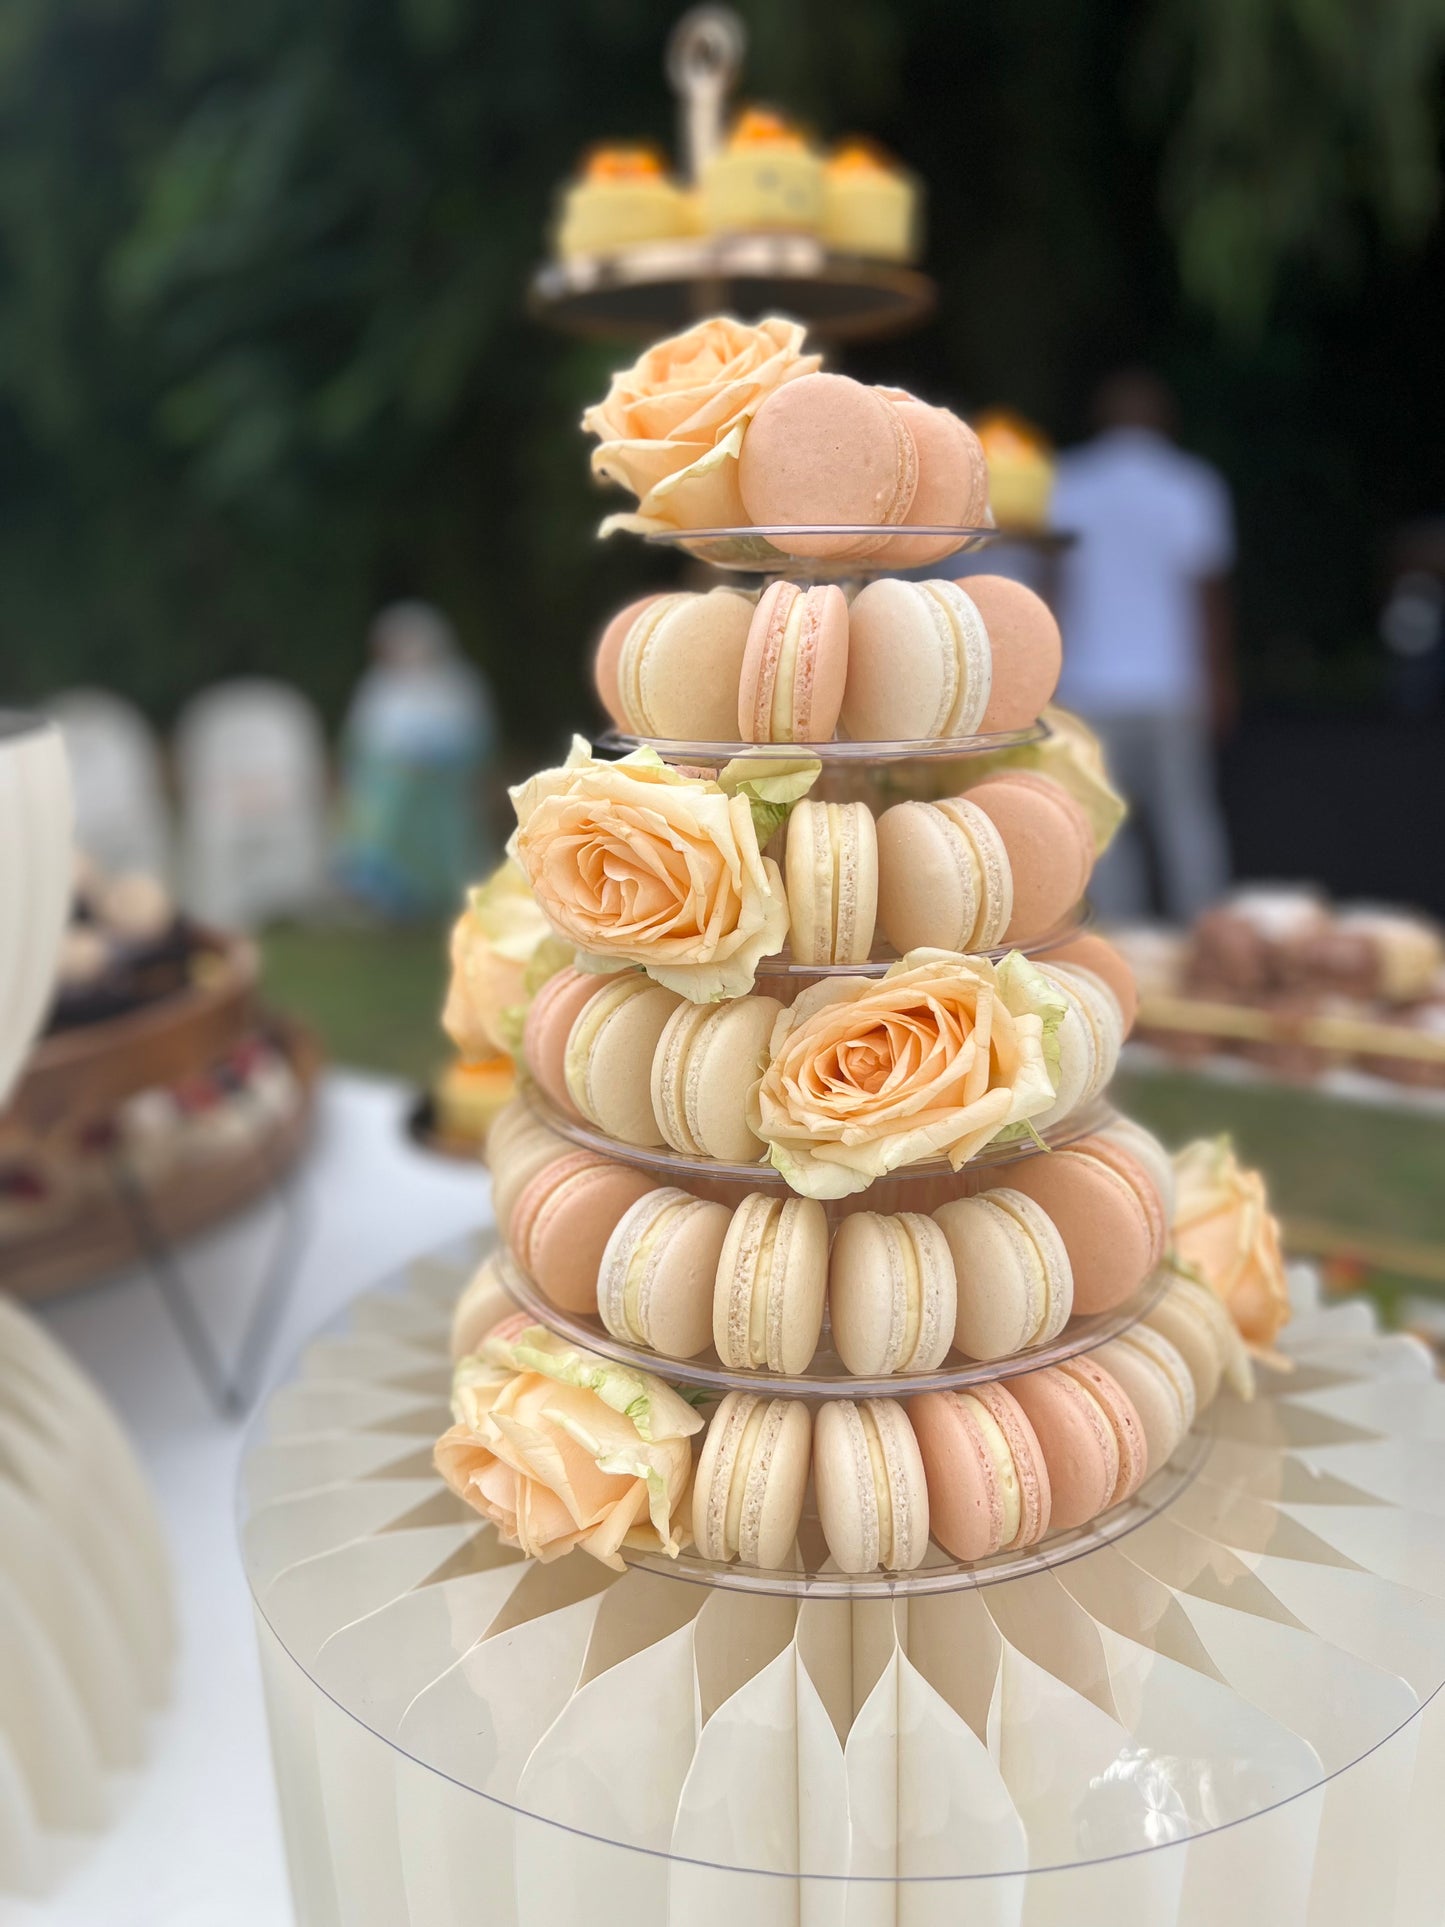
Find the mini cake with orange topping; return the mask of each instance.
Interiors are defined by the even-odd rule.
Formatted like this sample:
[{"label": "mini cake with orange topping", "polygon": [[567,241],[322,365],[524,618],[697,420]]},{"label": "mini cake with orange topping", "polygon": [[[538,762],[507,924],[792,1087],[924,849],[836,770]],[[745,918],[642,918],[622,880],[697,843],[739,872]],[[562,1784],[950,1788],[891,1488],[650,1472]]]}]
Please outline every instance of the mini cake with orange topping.
[{"label": "mini cake with orange topping", "polygon": [[846,253],[899,262],[911,261],[918,252],[918,190],[915,181],[872,143],[854,137],[837,145],[824,168],[823,238],[830,248]]},{"label": "mini cake with orange topping", "polygon": [[1010,411],[996,410],[974,419],[972,426],[983,446],[989,472],[989,498],[997,527],[1006,531],[1038,532],[1047,526],[1055,473],[1051,446],[1041,432]]},{"label": "mini cake with orange topping", "polygon": [[750,107],[740,116],[726,145],[706,163],[701,176],[701,210],[704,229],[715,234],[782,230],[817,233],[822,225],[824,202],[824,172],[822,159],[800,131],[771,110]]},{"label": "mini cake with orange topping", "polygon": [[661,155],[651,147],[618,145],[595,148],[584,160],[581,176],[564,189],[556,237],[557,253],[564,259],[610,254],[637,244],[686,236],[696,231],[691,199],[667,172]]}]

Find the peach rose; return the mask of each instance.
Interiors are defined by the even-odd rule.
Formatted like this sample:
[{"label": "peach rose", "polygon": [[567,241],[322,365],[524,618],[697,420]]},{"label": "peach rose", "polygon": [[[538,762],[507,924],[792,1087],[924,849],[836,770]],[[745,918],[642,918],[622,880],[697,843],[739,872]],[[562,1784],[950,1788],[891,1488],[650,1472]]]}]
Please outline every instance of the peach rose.
[{"label": "peach rose", "polygon": [[1174,1155],[1177,1199],[1173,1232],[1176,1260],[1205,1281],[1224,1302],[1245,1340],[1255,1347],[1268,1347],[1290,1316],[1289,1293],[1278,1222],[1269,1211],[1265,1182],[1260,1172],[1239,1166],[1228,1137],[1195,1141]]},{"label": "peach rose", "polygon": [[737,485],[737,460],[745,427],[765,397],[787,380],[817,370],[822,357],[802,354],[803,327],[775,317],[750,325],[725,316],[711,318],[650,348],[632,367],[614,376],[606,400],[586,410],[581,426],[601,440],[591,460],[594,475],[629,489],[638,499],[638,513],[607,518],[602,533],[624,528],[644,533],[659,529],[734,526],[747,522]]},{"label": "peach rose", "polygon": [[495,1524],[503,1541],[546,1563],[578,1547],[615,1569],[622,1570],[621,1546],[677,1554],[684,1540],[693,1462],[690,1438],[703,1427],[701,1415],[663,1382],[571,1346],[521,1313],[503,1321],[484,1339],[480,1353],[459,1360],[454,1376],[452,1406],[455,1422],[434,1447],[435,1466],[450,1490]]},{"label": "peach rose", "polygon": [[825,1199],[850,1195],[900,1166],[945,1156],[955,1170],[1001,1133],[1048,1109],[1056,1095],[1048,1060],[1064,1005],[1047,981],[1017,952],[999,962],[933,950],[914,950],[893,965],[881,980],[828,978],[809,987],[778,1017],[770,1043],[770,1061],[752,1101],[750,1122],[790,1187],[806,1196]]},{"label": "peach rose", "polygon": [[552,927],[579,947],[579,965],[603,971],[641,965],[655,980],[697,1003],[743,994],[751,989],[758,960],[781,949],[789,926],[785,894],[777,863],[761,855],[749,795],[671,770],[652,750],[639,750],[615,763],[594,759],[586,742],[576,738],[566,766],[543,772],[511,792],[519,825],[510,845]]},{"label": "peach rose", "polygon": [[464,1060],[482,1059],[499,1052],[516,1055],[528,1006],[542,982],[570,961],[570,950],[560,944],[532,894],[523,870],[509,857],[488,878],[469,893],[467,908],[454,926],[450,946],[451,976],[442,1023]]}]

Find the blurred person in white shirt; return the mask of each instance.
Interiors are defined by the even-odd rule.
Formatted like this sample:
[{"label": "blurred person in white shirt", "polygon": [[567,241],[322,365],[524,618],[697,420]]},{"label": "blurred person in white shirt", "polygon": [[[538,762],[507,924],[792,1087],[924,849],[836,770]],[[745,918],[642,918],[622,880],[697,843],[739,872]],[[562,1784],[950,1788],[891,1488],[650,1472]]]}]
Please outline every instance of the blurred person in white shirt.
[{"label": "blurred person in white shirt", "polygon": [[1146,370],[1129,370],[1108,377],[1096,396],[1096,438],[1060,457],[1052,507],[1054,525],[1080,538],[1062,558],[1059,611],[1066,651],[1058,699],[1085,716],[1103,739],[1114,779],[1131,801],[1131,819],[1098,869],[1090,892],[1103,915],[1116,919],[1138,917],[1151,909],[1146,840],[1155,862],[1164,913],[1184,923],[1222,893],[1229,879],[1229,853],[1215,785],[1212,735],[1233,725],[1235,708],[1229,580],[1235,553],[1233,510],[1227,484],[1209,464],[1175,446],[1175,401],[1164,383]]}]

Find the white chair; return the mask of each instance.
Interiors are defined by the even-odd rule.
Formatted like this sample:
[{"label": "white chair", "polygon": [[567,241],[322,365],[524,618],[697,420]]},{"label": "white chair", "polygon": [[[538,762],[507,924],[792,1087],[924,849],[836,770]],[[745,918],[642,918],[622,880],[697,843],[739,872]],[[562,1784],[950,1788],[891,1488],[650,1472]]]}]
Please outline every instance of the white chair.
[{"label": "white chair", "polygon": [[275,917],[303,913],[314,906],[324,887],[326,859],[327,765],[324,738],[318,715],[307,698],[284,684],[254,678],[219,684],[195,698],[184,710],[176,734],[176,767],[181,803],[183,851],[181,896],[187,908],[201,920],[248,929]]},{"label": "white chair", "polygon": [[168,881],[170,875],[172,836],[159,750],[152,727],[132,704],[101,689],[79,688],[57,695],[47,706],[48,713],[59,724],[71,766],[75,805],[77,847],[103,872],[114,874],[137,871]]}]

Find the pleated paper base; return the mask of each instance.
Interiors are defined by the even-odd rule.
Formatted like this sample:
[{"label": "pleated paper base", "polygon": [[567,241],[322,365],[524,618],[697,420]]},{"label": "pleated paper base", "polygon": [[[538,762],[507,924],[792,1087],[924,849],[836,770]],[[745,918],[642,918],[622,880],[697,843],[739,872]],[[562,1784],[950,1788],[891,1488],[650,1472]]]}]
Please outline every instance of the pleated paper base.
[{"label": "pleated paper base", "polygon": [[164,1696],[175,1639],[170,1575],[158,1521],[143,1477],[116,1419],[92,1384],[37,1324],[0,1295],[0,1892],[43,1893],[59,1879],[74,1850],[73,1836],[96,1831],[111,1817],[116,1774],[140,1765],[150,1716]]},{"label": "pleated paper base", "polygon": [[944,1927],[944,1923],[1273,1927],[1438,1923],[1445,1912],[1445,1716],[1435,1694],[1445,1676],[1445,1394],[1419,1345],[1379,1334],[1365,1306],[1319,1309],[1310,1273],[1299,1273],[1288,1372],[1269,1373],[1253,1405],[1219,1402],[1201,1468],[1159,1513],[1116,1542],[1028,1576],[939,1596],[859,1601],[765,1597],[632,1571],[618,1578],[580,1555],[544,1568],[518,1557],[438,1484],[429,1451],[446,1418],[448,1314],[475,1252],[429,1260],[314,1343],[265,1412],[245,1469],[245,1556],[255,1593],[276,1765],[300,1927],[738,1927]]}]

